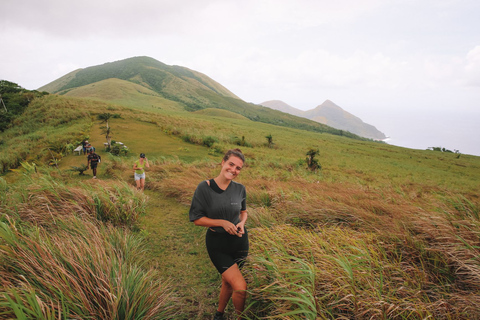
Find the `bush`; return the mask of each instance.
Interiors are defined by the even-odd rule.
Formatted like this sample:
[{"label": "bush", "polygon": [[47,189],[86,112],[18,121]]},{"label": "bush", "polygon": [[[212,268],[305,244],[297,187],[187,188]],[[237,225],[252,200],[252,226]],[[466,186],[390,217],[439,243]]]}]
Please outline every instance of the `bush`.
[{"label": "bush", "polygon": [[218,143],[218,139],[214,137],[210,136],[207,136],[203,138],[202,143],[205,146],[209,147],[209,148],[213,146],[214,143]]},{"label": "bush", "polygon": [[243,135],[241,139],[238,137],[234,137],[232,143],[236,145],[241,146],[252,147],[252,145],[246,141],[244,136]]},{"label": "bush", "polygon": [[80,165],[79,167],[75,166],[71,166],[71,167],[70,171],[77,172],[79,172],[79,175],[84,175],[84,171],[88,170],[88,166],[84,164]]},{"label": "bush", "polygon": [[316,169],[321,169],[321,166],[316,158],[315,160],[315,157],[320,154],[318,149],[316,150],[311,148],[306,154],[307,156],[306,161],[308,168],[309,169],[313,171],[318,170]]}]

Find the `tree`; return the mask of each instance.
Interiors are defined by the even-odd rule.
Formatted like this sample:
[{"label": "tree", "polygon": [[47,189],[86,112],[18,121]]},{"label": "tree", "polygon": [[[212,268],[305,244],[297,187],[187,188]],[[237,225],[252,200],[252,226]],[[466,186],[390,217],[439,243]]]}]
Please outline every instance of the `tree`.
[{"label": "tree", "polygon": [[106,136],[106,138],[109,148],[111,148],[111,138],[110,133],[111,135],[111,129],[108,122],[113,116],[113,114],[109,113],[103,113],[98,115],[98,119],[101,120],[101,124],[105,123],[106,125],[105,127],[101,127],[102,131]]},{"label": "tree", "polygon": [[319,150],[317,149],[310,148],[308,152],[306,153],[307,157],[306,160],[308,168],[313,171],[318,170],[316,169],[321,169],[321,166],[315,158],[318,154],[319,156]]},{"label": "tree", "polygon": [[23,113],[33,99],[48,94],[47,92],[31,91],[23,88],[15,83],[4,80],[0,80],[0,133],[10,127],[14,119]]},{"label": "tree", "polygon": [[268,147],[271,148],[273,144],[273,138],[271,134],[267,135],[265,138],[267,139]]}]

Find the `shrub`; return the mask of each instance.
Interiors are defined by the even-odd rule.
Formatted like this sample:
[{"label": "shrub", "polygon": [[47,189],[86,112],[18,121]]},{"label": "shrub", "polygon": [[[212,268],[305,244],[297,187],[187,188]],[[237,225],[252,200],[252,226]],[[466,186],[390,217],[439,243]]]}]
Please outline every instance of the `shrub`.
[{"label": "shrub", "polygon": [[213,146],[214,143],[218,143],[218,139],[214,137],[210,136],[207,136],[202,139],[202,144],[205,146],[209,147],[209,148]]},{"label": "shrub", "polygon": [[311,148],[306,154],[307,155],[306,162],[309,169],[313,171],[318,170],[316,169],[321,169],[321,165],[319,164],[317,159],[314,158],[319,154],[319,150],[318,149],[316,150]]},{"label": "shrub", "polygon": [[232,139],[232,143],[236,145],[241,146],[252,147],[252,145],[248,142],[245,140],[245,136],[242,136],[241,140],[239,137],[235,137]]},{"label": "shrub", "polygon": [[71,167],[70,171],[77,172],[79,172],[79,175],[84,175],[84,171],[88,170],[88,166],[84,164],[80,165],[79,167],[75,166],[71,166]]}]

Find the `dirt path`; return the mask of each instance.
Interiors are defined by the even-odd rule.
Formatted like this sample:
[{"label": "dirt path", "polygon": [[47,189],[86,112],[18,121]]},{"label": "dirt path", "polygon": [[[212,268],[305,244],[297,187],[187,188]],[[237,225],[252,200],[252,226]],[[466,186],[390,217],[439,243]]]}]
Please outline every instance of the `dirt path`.
[{"label": "dirt path", "polygon": [[147,237],[154,262],[165,278],[170,280],[178,301],[179,315],[176,319],[211,319],[217,304],[217,297],[221,281],[208,257],[204,242],[205,229],[196,226],[188,221],[188,211],[189,207],[178,203],[173,199],[164,198],[157,192],[146,190],[145,194],[149,197],[146,216],[141,218],[140,222],[141,228],[147,232]]}]

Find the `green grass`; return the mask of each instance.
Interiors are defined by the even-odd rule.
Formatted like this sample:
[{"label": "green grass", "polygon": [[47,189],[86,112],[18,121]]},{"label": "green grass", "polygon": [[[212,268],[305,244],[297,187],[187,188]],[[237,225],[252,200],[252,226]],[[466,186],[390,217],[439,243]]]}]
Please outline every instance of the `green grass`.
[{"label": "green grass", "polygon": [[109,103],[122,105],[133,109],[145,111],[152,111],[154,112],[159,110],[168,111],[183,111],[183,106],[177,102],[166,99],[159,94],[138,84],[133,84],[125,80],[115,79],[112,78],[70,90],[64,96],[83,98]]},{"label": "green grass", "polygon": [[[32,128],[20,126],[1,135],[3,151],[18,148],[17,162],[35,159],[40,174],[49,177],[37,178],[32,166],[20,167],[0,177],[0,221],[17,227],[25,243],[54,241],[43,231],[35,234],[34,220],[39,228],[51,228],[52,214],[57,222],[61,207],[90,208],[90,217],[111,212],[125,217],[102,219],[102,233],[125,232],[145,248],[136,256],[147,277],[153,270],[160,279],[171,279],[171,295],[166,296],[166,305],[175,307],[178,312],[172,319],[210,319],[215,309],[220,280],[209,260],[204,245],[204,229],[188,223],[188,207],[195,188],[200,181],[218,175],[221,152],[233,147],[241,147],[248,160],[238,180],[247,187],[251,253],[245,272],[249,285],[246,318],[301,319],[363,318],[384,319],[479,319],[480,286],[478,253],[480,157],[407,149],[384,144],[254,122],[223,111],[212,115],[211,111],[190,113],[156,109],[150,112],[86,100],[51,96],[43,102],[59,112],[65,108],[80,108],[82,112],[65,111],[67,122],[54,126],[56,120],[47,118],[44,126],[33,127],[33,122],[25,118]],[[102,157],[97,180],[67,171],[72,166],[86,163],[86,157],[73,155],[60,147],[78,136],[87,136]],[[104,152],[102,147],[104,141],[96,115],[103,112],[118,113],[122,118],[112,119],[113,140],[124,142],[131,151],[131,155],[115,157]],[[0,312],[11,312],[23,305],[35,312],[38,290],[12,291],[4,284],[2,289],[7,295],[0,305]],[[145,200],[133,190],[132,167],[140,152],[146,153],[152,164],[147,173]],[[306,153],[310,148],[319,149],[318,160],[323,168],[315,173],[305,168]],[[55,315],[74,310],[65,299],[55,305],[42,298],[44,309]],[[49,160],[42,150],[53,144],[61,157],[58,168],[45,169]],[[134,282],[142,283],[143,276],[131,269],[134,277],[125,283],[132,294],[147,287],[129,286]],[[66,232],[74,232],[62,224],[54,228],[55,242]],[[33,104],[31,115],[40,115],[47,106]],[[17,244],[2,240],[0,247],[10,250]],[[122,252],[128,251],[117,236],[115,242]],[[268,148],[266,136],[271,134],[275,145]],[[125,219],[132,210],[140,213],[132,220]],[[209,136],[214,142],[210,148],[202,144]],[[129,231],[110,227],[127,223]],[[5,257],[6,251],[0,251],[0,261]],[[237,146],[243,139],[246,145]]]}]

